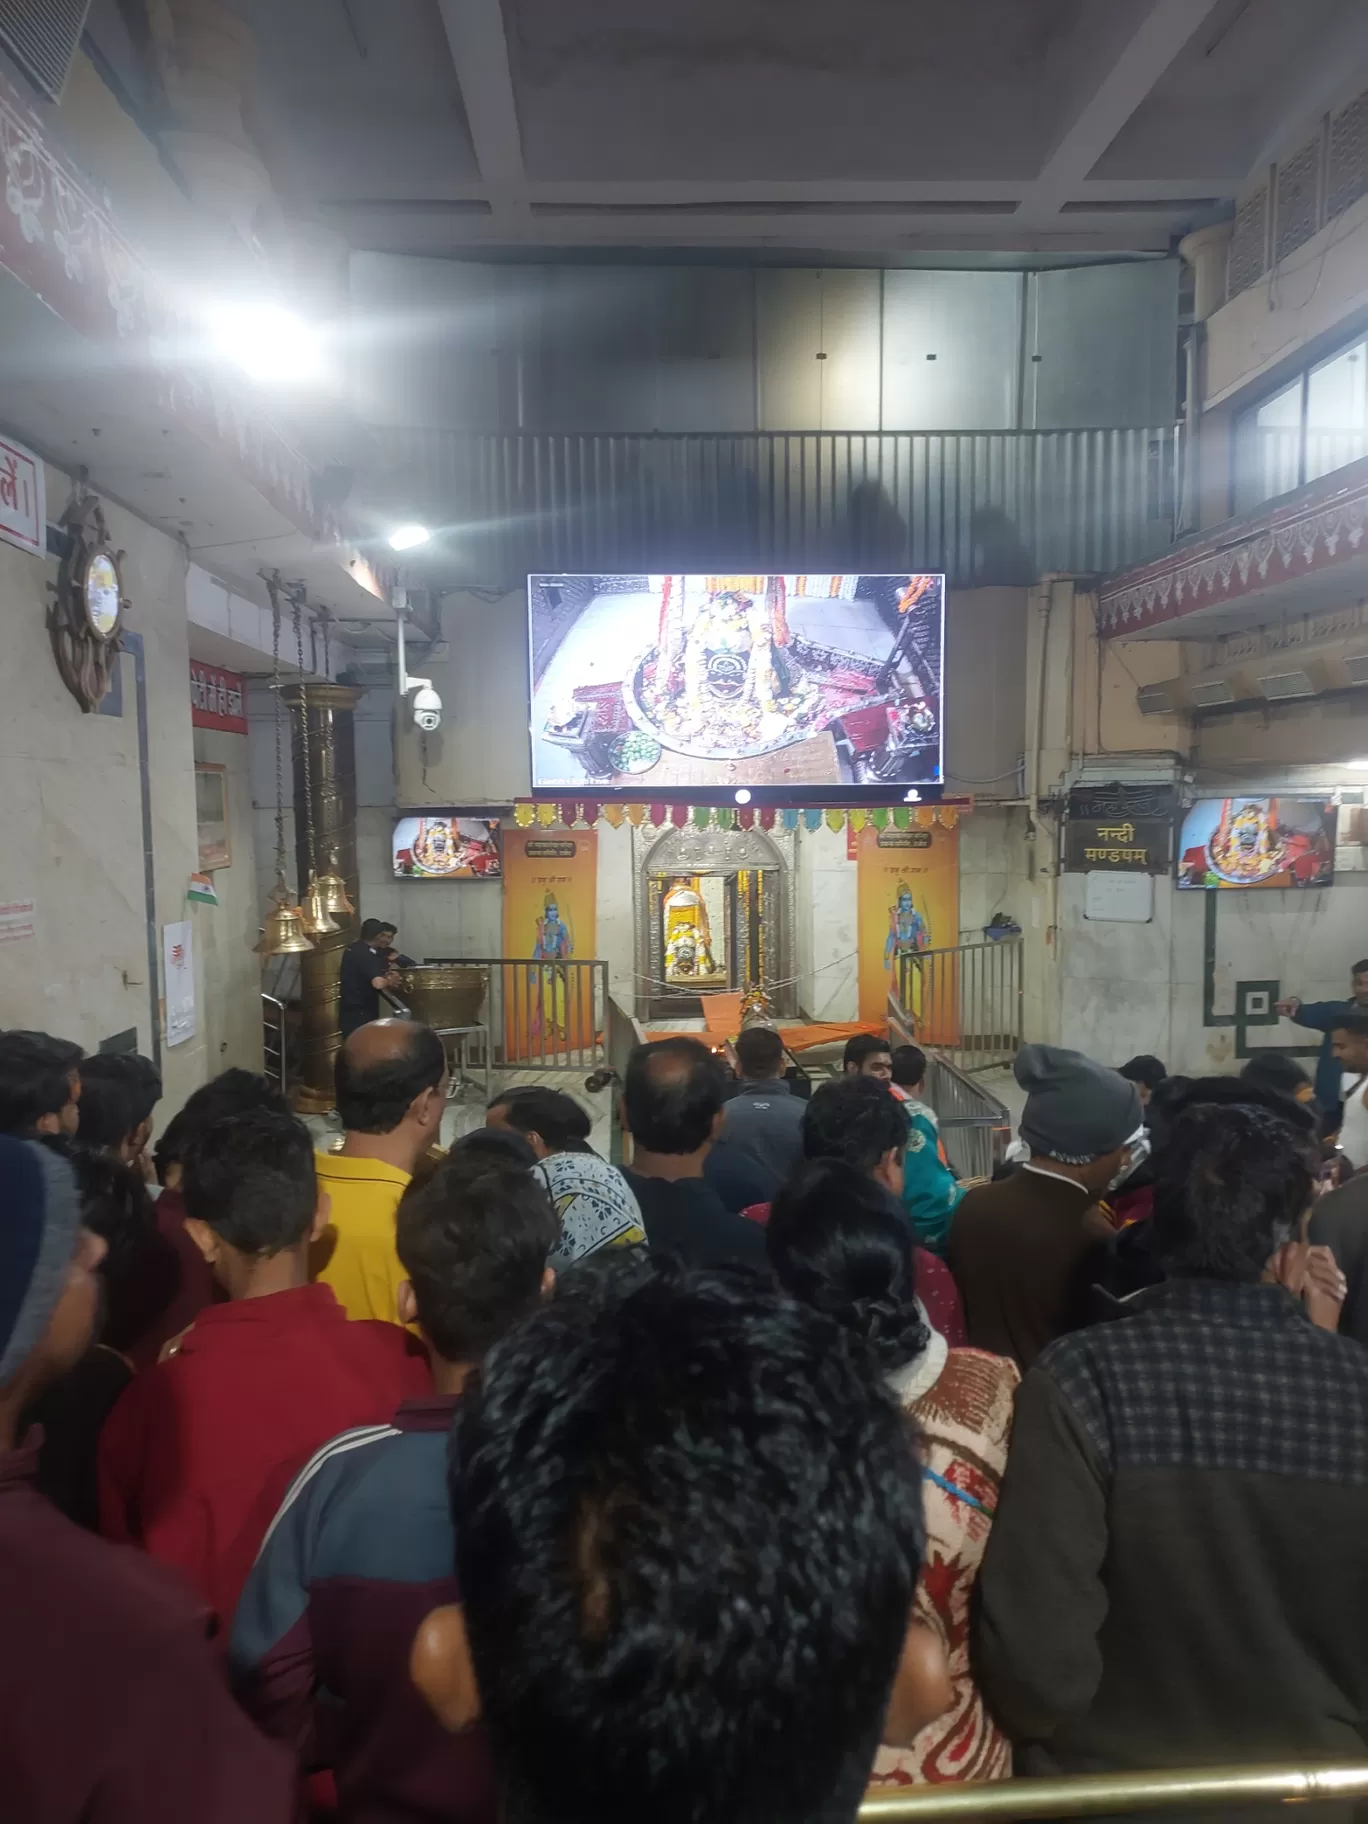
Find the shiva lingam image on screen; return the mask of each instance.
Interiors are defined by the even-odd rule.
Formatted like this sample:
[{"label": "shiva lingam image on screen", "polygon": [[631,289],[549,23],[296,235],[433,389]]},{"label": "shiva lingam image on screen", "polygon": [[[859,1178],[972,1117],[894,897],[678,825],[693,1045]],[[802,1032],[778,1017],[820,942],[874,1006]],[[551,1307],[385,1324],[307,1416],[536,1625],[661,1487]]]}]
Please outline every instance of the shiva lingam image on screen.
[{"label": "shiva lingam image on screen", "polygon": [[929,783],[941,779],[944,579],[940,574],[868,575],[669,575],[647,577],[535,576],[529,581],[533,677],[534,782],[537,788],[593,783],[610,787],[727,785],[739,778],[762,785],[864,785]]}]

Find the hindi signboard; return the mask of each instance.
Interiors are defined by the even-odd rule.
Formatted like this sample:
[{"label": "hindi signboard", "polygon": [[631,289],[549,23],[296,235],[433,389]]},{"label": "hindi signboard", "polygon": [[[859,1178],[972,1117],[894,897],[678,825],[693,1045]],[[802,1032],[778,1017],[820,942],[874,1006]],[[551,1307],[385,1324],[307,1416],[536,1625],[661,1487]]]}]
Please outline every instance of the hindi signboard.
[{"label": "hindi signboard", "polygon": [[0,436],[0,538],[30,553],[42,556],[46,554],[46,514],[44,470],[41,461],[26,447]]},{"label": "hindi signboard", "polygon": [[190,680],[193,726],[246,735],[248,730],[243,679],[239,674],[192,660],[190,664]]},{"label": "hindi signboard", "polygon": [[1154,873],[1166,872],[1169,865],[1171,824],[1167,819],[1115,817],[1105,819],[1070,817],[1066,827],[1065,864],[1070,871],[1130,871]]}]

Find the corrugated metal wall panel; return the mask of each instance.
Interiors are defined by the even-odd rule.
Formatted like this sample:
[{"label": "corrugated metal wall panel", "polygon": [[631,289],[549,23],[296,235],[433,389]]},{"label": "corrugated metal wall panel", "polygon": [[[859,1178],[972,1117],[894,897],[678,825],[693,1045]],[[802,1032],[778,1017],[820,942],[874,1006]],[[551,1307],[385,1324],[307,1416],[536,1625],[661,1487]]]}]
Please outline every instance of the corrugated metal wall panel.
[{"label": "corrugated metal wall panel", "polygon": [[453,541],[464,584],[509,588],[533,570],[647,571],[731,568],[944,570],[957,586],[1025,583],[1046,572],[1105,573],[1153,555],[1172,543],[1179,431],[1162,426],[1092,431],[879,434],[794,432],[730,435],[454,434],[428,431],[376,432],[390,480],[427,522],[460,529]]}]

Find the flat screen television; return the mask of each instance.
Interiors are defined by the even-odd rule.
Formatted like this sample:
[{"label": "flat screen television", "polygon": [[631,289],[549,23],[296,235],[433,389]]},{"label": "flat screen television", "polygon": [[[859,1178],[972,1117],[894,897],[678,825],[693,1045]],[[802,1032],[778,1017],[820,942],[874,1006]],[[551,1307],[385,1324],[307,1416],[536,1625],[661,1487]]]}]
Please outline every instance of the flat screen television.
[{"label": "flat screen television", "polygon": [[427,810],[422,813],[403,816],[395,823],[392,839],[393,872],[396,878],[431,880],[498,879],[502,874],[497,821],[462,817],[444,810]]},{"label": "flat screen television", "polygon": [[684,794],[698,802],[727,802],[744,786],[758,802],[839,803],[939,796],[943,774],[943,667],[945,580],[941,574],[845,574],[531,575],[528,584],[533,791],[653,800]]},{"label": "flat screen television", "polygon": [[1337,814],[1334,803],[1311,798],[1236,796],[1198,800],[1184,814],[1178,848],[1177,887],[1195,889],[1239,888],[1303,888],[1328,886],[1333,880]]}]

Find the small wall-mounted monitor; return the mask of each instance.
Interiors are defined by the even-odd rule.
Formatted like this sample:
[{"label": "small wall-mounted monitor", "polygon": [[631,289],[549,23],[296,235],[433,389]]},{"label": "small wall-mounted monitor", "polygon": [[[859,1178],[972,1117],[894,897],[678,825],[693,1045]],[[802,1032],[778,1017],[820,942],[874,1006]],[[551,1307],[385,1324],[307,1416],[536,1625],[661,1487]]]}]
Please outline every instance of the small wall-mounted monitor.
[{"label": "small wall-mounted monitor", "polygon": [[396,878],[430,880],[498,879],[502,872],[498,840],[498,822],[458,816],[452,812],[437,810],[402,817],[395,825],[392,840],[393,871]]},{"label": "small wall-mounted monitor", "polygon": [[656,799],[687,792],[696,802],[724,802],[743,786],[760,802],[782,799],[813,804],[939,795],[943,774],[943,659],[945,580],[942,574],[675,574],[642,575],[538,574],[528,578],[533,790]]},{"label": "small wall-mounted monitor", "polygon": [[1333,802],[1312,798],[1237,796],[1197,800],[1184,815],[1178,849],[1177,886],[1190,889],[1245,888],[1298,888],[1327,886],[1333,882],[1337,811]]}]

